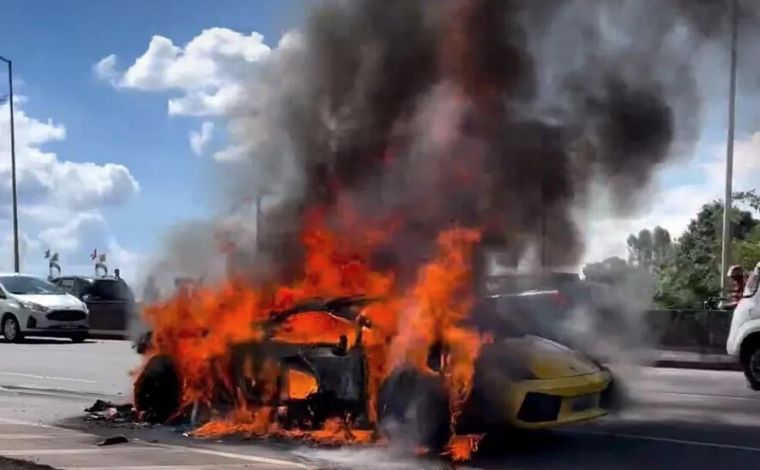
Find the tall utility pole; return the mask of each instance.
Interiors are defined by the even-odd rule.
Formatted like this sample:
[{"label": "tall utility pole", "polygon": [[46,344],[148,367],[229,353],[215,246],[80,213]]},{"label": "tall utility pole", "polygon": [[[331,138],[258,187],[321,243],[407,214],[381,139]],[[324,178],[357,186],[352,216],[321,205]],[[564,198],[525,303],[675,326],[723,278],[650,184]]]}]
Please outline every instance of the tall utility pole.
[{"label": "tall utility pole", "polygon": [[735,112],[736,78],[737,60],[737,49],[738,9],[737,0],[731,2],[731,10],[730,14],[731,22],[730,85],[729,99],[726,167],[725,195],[723,221],[722,242],[721,271],[720,275],[722,291],[726,289],[727,274],[727,270],[730,263],[731,231],[731,223],[730,216],[732,205],[732,189],[733,155]]},{"label": "tall utility pole", "polygon": [[20,269],[18,227],[17,202],[16,175],[15,142],[14,115],[13,84],[12,73],[12,61],[4,57],[0,56],[0,61],[6,62],[8,71],[9,95],[10,123],[11,159],[12,183],[12,199],[13,221],[14,249],[14,272],[19,273]]}]

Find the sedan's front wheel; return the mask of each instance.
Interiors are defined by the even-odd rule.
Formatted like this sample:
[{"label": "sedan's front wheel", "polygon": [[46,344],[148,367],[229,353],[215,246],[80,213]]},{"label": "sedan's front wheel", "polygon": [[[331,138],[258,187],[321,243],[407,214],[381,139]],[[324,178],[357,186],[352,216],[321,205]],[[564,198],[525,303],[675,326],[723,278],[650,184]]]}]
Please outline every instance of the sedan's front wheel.
[{"label": "sedan's front wheel", "polygon": [[2,331],[6,341],[11,342],[19,342],[23,340],[23,335],[20,328],[18,321],[15,316],[8,314],[3,318],[2,325]]},{"label": "sedan's front wheel", "polygon": [[70,338],[72,342],[76,343],[80,343],[84,342],[87,338],[88,337],[86,333],[81,333],[73,335]]}]

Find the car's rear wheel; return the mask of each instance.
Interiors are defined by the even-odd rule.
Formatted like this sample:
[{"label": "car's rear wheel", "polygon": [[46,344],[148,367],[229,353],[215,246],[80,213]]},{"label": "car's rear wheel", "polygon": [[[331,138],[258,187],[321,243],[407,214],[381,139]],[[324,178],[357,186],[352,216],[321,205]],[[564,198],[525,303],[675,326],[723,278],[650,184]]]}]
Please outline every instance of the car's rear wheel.
[{"label": "car's rear wheel", "polygon": [[380,432],[390,439],[411,444],[416,447],[423,447],[437,453],[442,450],[450,438],[450,415],[448,395],[444,384],[440,377],[424,374],[414,369],[404,368],[393,372],[380,387],[377,402],[377,414]]},{"label": "car's rear wheel", "polygon": [[71,336],[70,338],[72,342],[77,343],[81,343],[85,341],[87,339],[88,335],[85,333],[79,333],[81,334],[76,334]]},{"label": "car's rear wheel", "polygon": [[6,341],[11,342],[19,342],[23,340],[23,334],[21,331],[19,323],[15,316],[10,314],[4,316],[2,323],[2,331]]}]

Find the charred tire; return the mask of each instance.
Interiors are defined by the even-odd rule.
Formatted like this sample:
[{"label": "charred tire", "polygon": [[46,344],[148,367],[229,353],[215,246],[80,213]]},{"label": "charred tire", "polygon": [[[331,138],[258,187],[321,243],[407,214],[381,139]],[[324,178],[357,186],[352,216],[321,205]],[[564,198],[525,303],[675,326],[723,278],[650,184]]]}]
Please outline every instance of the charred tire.
[{"label": "charred tire", "polygon": [[157,355],[150,359],[136,381],[134,387],[135,409],[142,414],[142,420],[153,423],[165,423],[179,412],[180,404],[181,385],[178,372],[171,358],[165,355]]},{"label": "charred tire", "polygon": [[7,342],[13,342],[17,343],[23,341],[24,337],[17,319],[14,315],[10,314],[6,314],[3,318],[1,327],[3,336]]},{"label": "charred tire", "polygon": [[88,337],[89,336],[85,333],[81,333],[81,334],[72,335],[70,338],[71,341],[75,343],[81,343],[85,341]]},{"label": "charred tire", "polygon": [[742,346],[741,357],[741,362],[743,371],[749,386],[753,390],[760,390],[760,341],[754,340],[746,346]]},{"label": "charred tire", "polygon": [[383,382],[378,393],[377,406],[377,414],[380,432],[390,439],[402,439],[416,446],[422,446],[436,453],[442,450],[450,438],[450,423],[449,398],[444,384],[439,376],[427,375],[411,369],[400,369],[395,371]]}]

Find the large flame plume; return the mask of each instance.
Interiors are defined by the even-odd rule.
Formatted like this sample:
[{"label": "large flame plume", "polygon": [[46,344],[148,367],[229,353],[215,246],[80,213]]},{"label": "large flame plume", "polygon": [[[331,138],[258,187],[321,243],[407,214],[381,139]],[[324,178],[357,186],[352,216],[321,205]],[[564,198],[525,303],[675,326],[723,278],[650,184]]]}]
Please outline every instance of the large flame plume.
[{"label": "large flame plume", "polygon": [[[235,153],[248,156],[230,164],[224,182],[236,206],[269,192],[275,199],[257,226],[255,245],[238,236],[248,224],[227,226],[222,254],[229,265],[225,279],[181,293],[145,311],[153,332],[152,354],[171,356],[181,379],[181,408],[202,405],[214,411],[209,422],[194,432],[203,437],[239,432],[257,436],[275,435],[329,442],[367,442],[378,437],[365,430],[351,428],[349,419],[329,419],[320,430],[285,430],[278,425],[276,408],[251,403],[229,371],[232,345],[265,340],[269,332],[262,327],[273,311],[284,310],[306,299],[361,295],[377,299],[360,313],[372,327],[362,333],[368,361],[369,422],[376,423],[374,403],[384,378],[401,365],[444,377],[453,431],[471,391],[475,360],[484,339],[466,324],[476,296],[472,257],[479,244],[499,243],[516,263],[540,245],[542,266],[573,265],[583,253],[582,233],[575,216],[586,207],[593,183],[605,182],[614,209],[631,209],[636,191],[647,186],[653,172],[671,153],[673,143],[693,137],[699,101],[690,61],[703,42],[725,32],[725,18],[709,26],[703,20],[722,8],[723,0],[699,3],[674,0],[656,2],[658,22],[634,0],[612,5],[605,1],[449,0],[435,1],[333,0],[317,7],[302,33],[290,36],[257,73],[259,81],[232,117],[230,127]],[[350,337],[356,326],[336,318],[304,314],[277,331],[276,340],[295,343],[332,342],[342,336]],[[253,370],[266,394],[276,394],[277,365],[255,357],[242,368]],[[455,459],[465,459],[477,447],[479,436],[458,436],[453,432],[447,451]],[[294,373],[287,378],[299,395],[307,395],[315,386],[310,379]],[[427,362],[430,350],[444,343],[446,357],[440,370],[432,370]],[[173,259],[199,256],[178,249]],[[222,396],[232,409],[214,409]],[[203,251],[192,243],[176,245],[195,251]],[[611,39],[609,24],[621,26]]]}]

